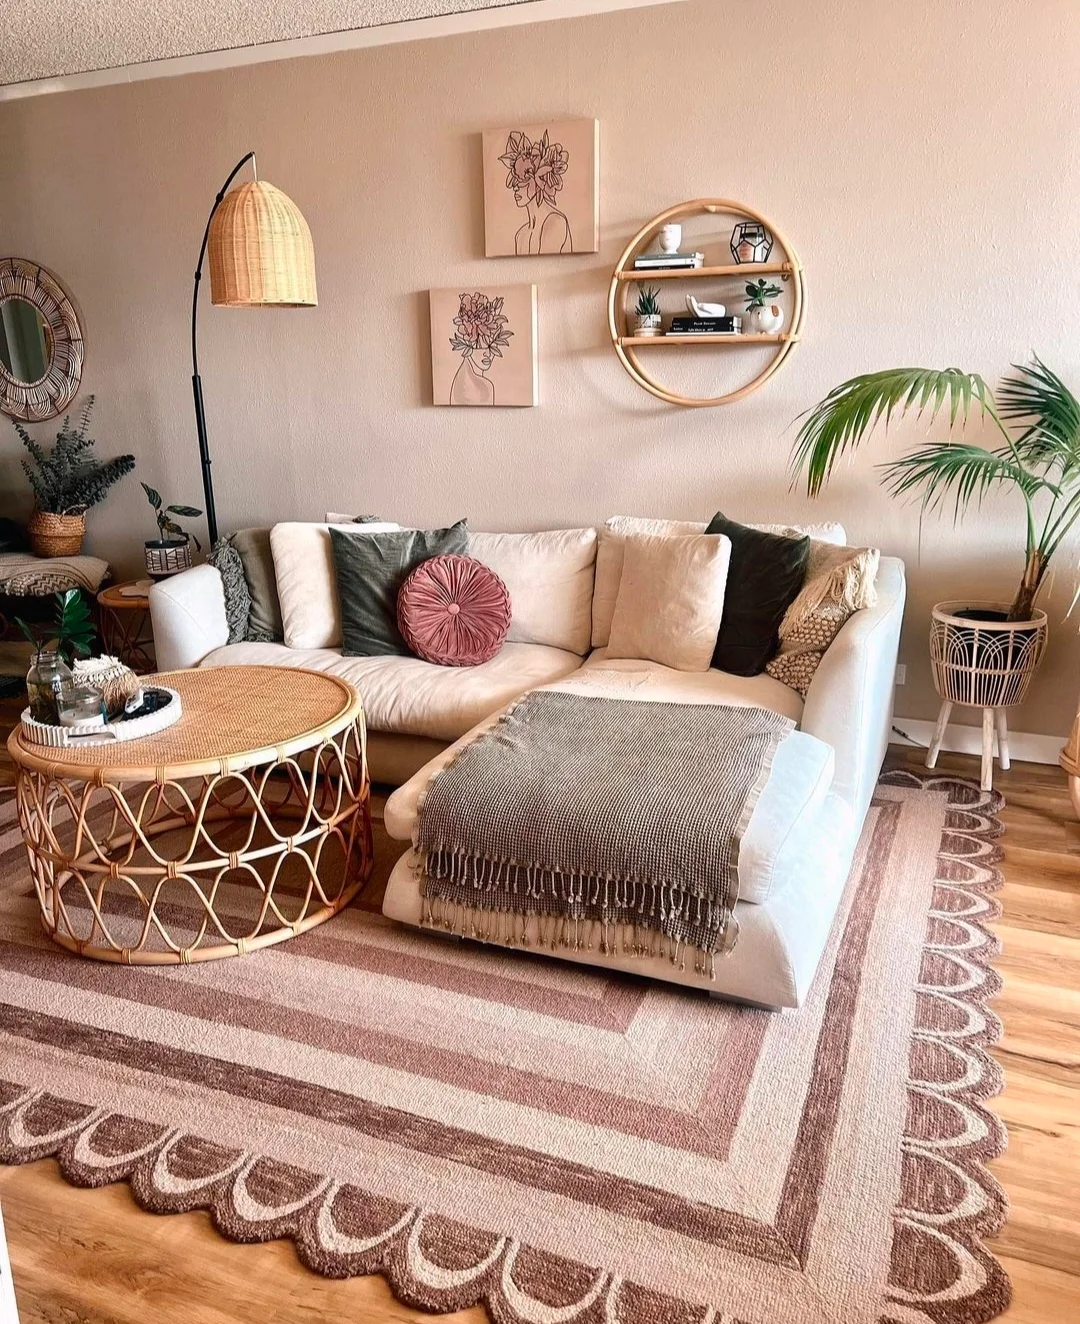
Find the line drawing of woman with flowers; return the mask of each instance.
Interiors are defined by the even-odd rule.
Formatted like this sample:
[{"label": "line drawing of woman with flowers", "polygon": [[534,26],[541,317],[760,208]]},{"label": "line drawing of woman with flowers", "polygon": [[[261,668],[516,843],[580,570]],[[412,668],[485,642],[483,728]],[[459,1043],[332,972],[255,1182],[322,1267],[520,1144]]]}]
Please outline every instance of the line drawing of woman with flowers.
[{"label": "line drawing of woman with flowers", "polygon": [[511,132],[507,139],[505,152],[497,159],[507,167],[506,187],[512,191],[515,205],[525,210],[527,220],[515,233],[515,251],[518,256],[574,252],[571,229],[566,215],[556,207],[557,195],[562,188],[569,163],[569,154],[560,143],[549,143],[549,133],[546,129],[541,138],[533,142],[524,131]]},{"label": "line drawing of woman with flowers", "polygon": [[508,325],[508,317],[502,312],[504,297],[493,298],[480,292],[460,293],[458,316],[453,319],[455,331],[450,340],[451,348],[463,356],[453,379],[449,399],[450,405],[481,406],[495,406],[495,385],[487,375],[496,358],[502,358],[502,350],[514,334]]}]

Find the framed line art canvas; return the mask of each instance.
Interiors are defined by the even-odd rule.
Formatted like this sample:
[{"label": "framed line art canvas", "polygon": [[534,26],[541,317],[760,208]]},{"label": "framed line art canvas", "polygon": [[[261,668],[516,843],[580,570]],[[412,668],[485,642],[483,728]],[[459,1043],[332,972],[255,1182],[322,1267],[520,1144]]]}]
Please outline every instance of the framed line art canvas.
[{"label": "framed line art canvas", "polygon": [[519,125],[483,132],[483,155],[485,218],[486,256],[522,256],[597,252],[599,248],[599,120],[584,119]]},{"label": "framed line art canvas", "polygon": [[475,288],[458,286],[430,291],[433,402],[437,405],[534,407],[538,404],[537,295],[535,284]]}]

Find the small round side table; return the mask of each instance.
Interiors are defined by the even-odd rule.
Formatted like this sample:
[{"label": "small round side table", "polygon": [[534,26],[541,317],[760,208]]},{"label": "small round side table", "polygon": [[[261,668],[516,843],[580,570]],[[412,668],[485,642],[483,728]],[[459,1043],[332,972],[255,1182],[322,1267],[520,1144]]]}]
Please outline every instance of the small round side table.
[{"label": "small round side table", "polygon": [[103,651],[118,658],[135,672],[145,674],[155,670],[152,630],[147,590],[135,595],[130,590],[138,585],[129,583],[113,585],[101,590],[97,595]]}]

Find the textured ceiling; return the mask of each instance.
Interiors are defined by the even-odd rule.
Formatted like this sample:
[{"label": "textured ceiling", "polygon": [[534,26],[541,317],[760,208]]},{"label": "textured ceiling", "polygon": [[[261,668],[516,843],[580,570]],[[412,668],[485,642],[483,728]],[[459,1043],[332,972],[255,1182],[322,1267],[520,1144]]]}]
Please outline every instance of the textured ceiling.
[{"label": "textured ceiling", "polygon": [[530,3],[526,0],[310,0],[270,3],[265,0],[0,0],[0,85],[42,78],[60,76],[290,39]]}]

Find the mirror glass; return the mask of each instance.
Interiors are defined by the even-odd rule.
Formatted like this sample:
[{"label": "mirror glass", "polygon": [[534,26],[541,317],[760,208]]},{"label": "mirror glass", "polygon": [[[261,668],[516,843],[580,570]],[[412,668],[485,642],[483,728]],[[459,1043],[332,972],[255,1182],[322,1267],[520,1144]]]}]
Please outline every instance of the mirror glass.
[{"label": "mirror glass", "polygon": [[27,384],[39,381],[48,371],[52,353],[52,340],[50,328],[36,307],[25,299],[13,297],[0,302],[0,362],[16,381]]}]

